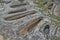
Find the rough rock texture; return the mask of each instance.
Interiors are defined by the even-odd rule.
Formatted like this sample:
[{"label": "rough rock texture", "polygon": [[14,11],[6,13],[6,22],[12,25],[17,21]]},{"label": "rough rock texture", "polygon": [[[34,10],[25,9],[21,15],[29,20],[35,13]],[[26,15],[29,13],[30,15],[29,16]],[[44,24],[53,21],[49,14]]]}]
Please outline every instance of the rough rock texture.
[{"label": "rough rock texture", "polygon": [[[35,4],[32,3],[34,1],[31,0],[31,2],[27,1],[27,0],[20,1],[20,0],[18,1],[18,0],[10,0],[8,1],[7,0],[5,1],[5,0],[2,0],[2,3],[4,1],[4,5],[2,4],[3,5],[3,7],[2,6],[0,6],[1,9],[0,9],[0,40],[46,40],[47,39],[47,40],[51,40],[55,33],[56,28],[55,25],[52,24],[50,18],[47,17],[44,14],[43,15],[41,11],[39,11],[39,9],[35,6]],[[49,31],[48,35],[47,34],[45,34],[45,32],[43,31],[46,25],[49,25],[49,30],[46,30]],[[60,35],[59,33],[59,31],[58,31],[59,29],[57,29],[57,32],[56,35],[58,35],[57,37],[60,37],[59,35]],[[8,3],[6,3],[7,1]],[[29,2],[28,4],[27,2]],[[9,1],[10,1],[10,2]],[[21,32],[22,31],[22,32]]]},{"label": "rough rock texture", "polygon": [[54,10],[55,15],[60,17],[60,10],[59,12],[60,8],[60,5],[56,5],[55,9]]}]

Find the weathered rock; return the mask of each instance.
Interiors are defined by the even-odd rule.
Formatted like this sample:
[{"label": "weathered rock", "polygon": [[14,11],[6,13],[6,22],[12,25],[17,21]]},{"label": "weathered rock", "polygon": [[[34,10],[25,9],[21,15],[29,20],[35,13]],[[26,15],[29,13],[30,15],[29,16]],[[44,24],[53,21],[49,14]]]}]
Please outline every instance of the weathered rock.
[{"label": "weathered rock", "polygon": [[55,10],[54,8],[54,13],[55,15],[60,17],[60,5],[56,5]]},{"label": "weathered rock", "polygon": [[[35,6],[31,0],[28,0],[28,2],[31,4],[26,4],[26,2],[27,0],[21,0],[23,1],[15,0],[11,0],[11,2],[7,1],[7,0],[5,1],[10,3],[4,5],[5,8],[4,12],[2,9],[1,12],[0,16],[1,14],[0,19],[0,34],[4,35],[2,36],[0,36],[0,40],[45,40],[45,38],[46,38],[44,34],[45,34],[44,31],[43,31],[45,26],[43,25],[49,25],[50,27],[50,28],[49,31],[50,29],[49,34],[50,39],[52,35],[53,37],[55,30],[55,28],[53,24],[51,24],[51,22],[49,18],[45,19],[47,18],[39,11],[39,8],[35,7]],[[43,20],[40,19],[41,17],[42,19]],[[25,2],[21,2],[24,1],[25,1]],[[6,0],[4,0],[2,0],[4,1]],[[27,34],[28,32],[29,34]],[[24,35],[22,35],[23,33]],[[27,35],[25,35],[26,33]],[[31,1],[31,2],[30,3],[30,1]],[[21,30],[22,30],[22,31],[21,32]]]}]

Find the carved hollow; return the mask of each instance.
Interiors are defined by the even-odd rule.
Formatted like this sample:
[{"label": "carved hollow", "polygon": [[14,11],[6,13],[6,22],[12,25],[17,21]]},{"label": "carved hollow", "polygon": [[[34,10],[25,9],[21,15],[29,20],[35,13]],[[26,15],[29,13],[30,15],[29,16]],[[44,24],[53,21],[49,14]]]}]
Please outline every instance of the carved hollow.
[{"label": "carved hollow", "polygon": [[12,5],[9,7],[13,8],[23,6],[28,4],[24,3],[20,3],[22,4]]},{"label": "carved hollow", "polygon": [[30,24],[28,25],[20,31],[19,30],[19,34],[25,35],[26,34],[30,32],[28,31],[35,27],[35,25],[37,25],[42,19],[43,18],[38,18],[38,19],[34,21]]},{"label": "carved hollow", "polygon": [[8,21],[15,20],[19,19],[28,15],[31,15],[37,12],[35,11],[30,11],[20,14],[18,14],[11,16],[5,18],[5,20],[10,20]]},{"label": "carved hollow", "polygon": [[12,13],[22,12],[28,10],[25,8],[21,8],[21,9],[9,12],[8,14],[14,14]]}]

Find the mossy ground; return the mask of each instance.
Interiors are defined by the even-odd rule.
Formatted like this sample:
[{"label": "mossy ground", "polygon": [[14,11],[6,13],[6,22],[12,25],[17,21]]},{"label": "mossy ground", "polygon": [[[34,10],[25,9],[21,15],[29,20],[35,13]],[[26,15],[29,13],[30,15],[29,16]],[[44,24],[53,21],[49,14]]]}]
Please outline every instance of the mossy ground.
[{"label": "mossy ground", "polygon": [[[57,21],[54,20],[51,20],[53,24],[54,23],[56,26],[60,24],[60,17],[56,16],[54,14],[53,12],[49,12],[48,8],[47,8],[47,5],[43,5],[43,2],[47,2],[47,3],[49,2],[52,3],[52,0],[37,0],[34,3],[36,3],[37,5],[40,8],[40,10],[42,10],[42,12],[45,12],[49,14],[46,16],[56,19]],[[59,22],[56,22],[59,21]],[[51,13],[52,13],[52,14]]]}]

